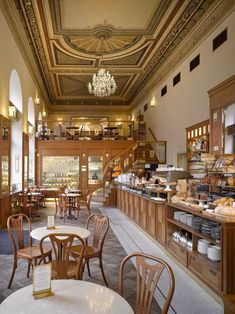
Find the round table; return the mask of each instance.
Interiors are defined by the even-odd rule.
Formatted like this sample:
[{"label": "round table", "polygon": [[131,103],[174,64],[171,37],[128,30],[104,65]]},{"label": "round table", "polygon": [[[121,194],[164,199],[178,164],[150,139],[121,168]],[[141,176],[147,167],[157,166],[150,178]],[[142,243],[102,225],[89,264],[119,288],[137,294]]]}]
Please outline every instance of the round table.
[{"label": "round table", "polygon": [[40,314],[44,312],[48,314],[61,313],[72,314],[76,313],[83,314],[99,313],[119,314],[121,313],[126,314],[134,314],[132,309],[125,299],[111,289],[90,282],[77,280],[51,280],[53,296],[41,299],[35,300],[32,294],[34,286],[30,285],[15,292],[5,299],[0,306],[0,313],[15,314]]},{"label": "round table", "polygon": [[[30,234],[32,238],[37,240],[39,241],[45,236],[52,233],[68,233],[75,234],[79,236],[84,239],[88,238],[90,234],[90,231],[86,229],[81,227],[75,226],[61,225],[63,226],[56,226],[55,229],[49,229],[48,231],[47,227],[42,227],[32,230]],[[49,238],[48,238],[44,240],[46,241],[47,239],[49,242]]]}]

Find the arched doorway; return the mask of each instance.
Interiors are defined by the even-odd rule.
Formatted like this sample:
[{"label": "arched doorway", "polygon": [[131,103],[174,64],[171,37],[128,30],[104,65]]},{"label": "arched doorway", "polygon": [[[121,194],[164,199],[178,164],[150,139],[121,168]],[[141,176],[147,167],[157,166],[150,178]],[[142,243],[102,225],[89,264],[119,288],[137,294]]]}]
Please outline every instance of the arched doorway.
[{"label": "arched doorway", "polygon": [[22,190],[22,115],[23,107],[22,92],[20,79],[17,72],[14,68],[10,73],[9,90],[9,105],[14,105],[17,110],[17,118],[11,122],[11,177],[10,179],[11,189],[12,192]]},{"label": "arched doorway", "polygon": [[28,123],[29,143],[29,186],[31,186],[35,184],[35,110],[34,103],[32,97],[29,97],[28,104]]}]

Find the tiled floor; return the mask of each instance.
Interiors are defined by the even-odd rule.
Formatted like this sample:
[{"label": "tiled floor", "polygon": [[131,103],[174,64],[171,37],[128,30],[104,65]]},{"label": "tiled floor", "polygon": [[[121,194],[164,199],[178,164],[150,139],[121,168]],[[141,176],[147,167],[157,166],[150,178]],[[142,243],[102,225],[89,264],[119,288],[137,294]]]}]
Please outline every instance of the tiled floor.
[{"label": "tiled floor", "polygon": [[[162,246],[158,245],[157,242],[152,240],[152,238],[147,235],[131,220],[116,208],[104,207],[100,210],[110,218],[111,223],[111,227],[126,252],[129,253],[136,251],[142,251],[160,257],[169,263],[174,272],[176,285],[173,299],[171,303],[172,307],[169,313],[186,314],[223,314],[223,307],[219,299],[211,294],[201,287],[202,285],[195,282],[190,275],[186,273],[184,269],[175,261],[172,258],[165,250]],[[160,290],[164,292],[165,286],[165,282],[163,281],[160,286]],[[158,290],[157,294],[161,304],[161,294]]]},{"label": "tiled floor", "polygon": [[[118,283],[118,277],[119,267],[122,260],[126,255],[126,253],[110,227],[105,243],[103,253],[104,269],[110,288],[117,291]],[[0,255],[0,303],[10,294],[24,286],[31,284],[32,282],[31,278],[26,278],[27,266],[25,262],[20,261],[13,281],[11,289],[7,289],[8,284],[11,272],[12,262],[12,255]],[[130,264],[128,266],[125,278],[125,297],[132,306],[134,306],[135,298],[135,272],[134,267]],[[88,276],[86,270],[84,276],[84,280],[91,281],[102,285],[104,284],[102,279],[100,270],[97,261],[93,260],[90,265],[91,267],[92,279]],[[46,224],[46,216],[49,214],[54,212],[53,206],[49,206],[49,208],[41,210],[41,218],[33,218],[33,228],[47,225]],[[66,220],[66,224],[85,226],[85,222],[88,216],[86,212],[81,211],[78,221]],[[156,303],[153,303],[152,313],[159,313],[159,309]],[[97,204],[92,203],[92,211],[97,211],[100,206],[97,202]],[[63,220],[59,219],[56,221],[57,225],[64,223]]]},{"label": "tiled floor", "polygon": [[[174,295],[169,313],[186,314],[223,314],[223,306],[187,274],[184,269],[167,254],[163,247],[159,245],[147,235],[117,208],[107,207],[103,207],[98,203],[92,203],[93,212],[99,209],[110,218],[110,230],[105,242],[103,259],[105,272],[111,289],[117,290],[119,265],[122,259],[129,253],[136,251],[142,251],[159,257],[167,261],[174,271],[176,286]],[[11,289],[7,289],[12,263],[12,255],[0,255],[0,303],[10,294],[14,291],[24,286],[32,283],[31,278],[26,278],[26,264],[20,261]],[[134,304],[135,284],[134,267],[130,264],[127,274],[125,285],[127,294],[125,296],[132,305]],[[92,278],[89,278],[86,272],[84,278],[86,280],[98,283],[103,285],[103,283],[97,263],[94,261],[91,265]],[[52,205],[48,208],[41,211],[41,217],[33,219],[33,228],[46,225],[46,216],[55,210]],[[87,213],[82,211],[78,221],[66,221],[66,224],[77,224],[84,227],[87,216]],[[160,287],[156,294],[159,303],[161,304],[167,280],[162,280]],[[160,313],[158,308],[155,303],[151,313]],[[63,220],[58,219],[57,224],[63,224]]]}]

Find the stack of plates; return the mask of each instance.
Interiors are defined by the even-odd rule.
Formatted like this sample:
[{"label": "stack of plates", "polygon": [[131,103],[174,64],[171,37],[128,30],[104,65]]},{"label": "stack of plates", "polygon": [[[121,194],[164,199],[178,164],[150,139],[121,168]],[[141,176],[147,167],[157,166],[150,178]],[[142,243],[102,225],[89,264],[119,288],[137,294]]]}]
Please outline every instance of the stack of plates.
[{"label": "stack of plates", "polygon": [[221,229],[220,225],[218,224],[214,226],[211,228],[211,235],[216,241],[220,241]]},{"label": "stack of plates", "polygon": [[212,221],[204,219],[202,223],[201,230],[202,233],[209,235],[211,235],[211,229],[216,226],[218,225],[218,224]]},{"label": "stack of plates", "polygon": [[180,221],[180,217],[181,213],[185,213],[181,211],[175,211],[174,214],[174,219],[178,221]]},{"label": "stack of plates", "polygon": [[193,217],[192,222],[192,228],[195,230],[200,232],[201,231],[202,221],[203,223],[203,218],[199,217]]}]

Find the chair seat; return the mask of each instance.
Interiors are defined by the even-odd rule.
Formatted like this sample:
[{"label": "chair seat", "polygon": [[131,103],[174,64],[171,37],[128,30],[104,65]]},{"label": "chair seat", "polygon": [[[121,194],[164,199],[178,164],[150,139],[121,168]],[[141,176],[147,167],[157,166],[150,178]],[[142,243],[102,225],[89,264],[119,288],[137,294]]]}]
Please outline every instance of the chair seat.
[{"label": "chair seat", "polygon": [[[28,247],[21,249],[17,250],[17,256],[21,258],[28,259],[36,259],[41,257],[41,254],[40,249],[41,248],[32,246],[33,247]],[[51,249],[44,248],[45,255],[47,255],[47,256],[51,253]]]},{"label": "chair seat", "polygon": [[[85,259],[93,257],[99,254],[99,250],[97,248],[93,248],[92,246],[87,245],[85,248],[84,257]],[[75,255],[76,257],[76,255],[80,255],[81,250],[81,246],[79,245],[77,246],[72,246],[71,249],[71,253]]]},{"label": "chair seat", "polygon": [[52,266],[52,279],[65,279],[76,278],[77,270],[77,263],[76,261],[68,260],[70,261],[62,260],[58,260],[60,261],[54,260],[51,262]]}]

